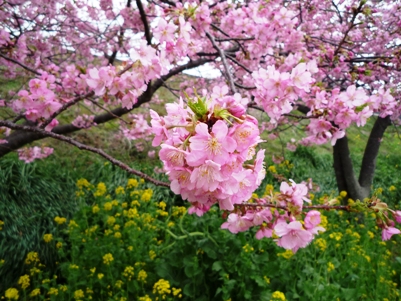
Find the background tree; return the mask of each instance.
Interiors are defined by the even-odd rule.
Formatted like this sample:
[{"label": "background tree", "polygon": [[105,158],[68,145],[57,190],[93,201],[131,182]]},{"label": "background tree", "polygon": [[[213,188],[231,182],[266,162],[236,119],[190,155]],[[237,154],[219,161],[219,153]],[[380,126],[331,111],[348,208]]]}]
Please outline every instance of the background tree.
[{"label": "background tree", "polygon": [[[400,111],[399,93],[401,9],[399,4],[393,1],[245,1],[229,3],[224,1],[100,1],[98,6],[84,1],[27,1],[11,0],[0,3],[0,63],[3,67],[3,76],[7,78],[26,78],[30,81],[16,93],[7,95],[1,103],[2,126],[6,133],[0,147],[0,157],[19,149],[32,142],[49,136],[100,154],[116,164],[136,174],[147,177],[97,149],[87,146],[64,135],[115,119],[121,120],[122,131],[129,138],[136,138],[143,129],[129,113],[151,101],[160,87],[166,87],[175,93],[183,96],[184,89],[175,92],[166,82],[184,71],[207,64],[221,72],[223,76],[212,81],[209,89],[218,97],[237,93],[248,99],[247,107],[265,110],[269,118],[268,130],[278,129],[281,124],[300,125],[306,134],[296,142],[306,145],[332,142],[335,173],[339,190],[346,190],[352,199],[362,199],[369,195],[381,140],[386,129],[393,123],[397,124]],[[353,122],[362,127],[368,118],[376,118],[365,151],[359,176],[354,173],[345,131]],[[50,149],[29,148],[18,152],[25,161],[50,155]],[[192,83],[186,83],[188,97],[194,97],[194,86],[199,92],[206,87],[202,81],[196,80]],[[116,67],[116,58],[124,62]]]}]

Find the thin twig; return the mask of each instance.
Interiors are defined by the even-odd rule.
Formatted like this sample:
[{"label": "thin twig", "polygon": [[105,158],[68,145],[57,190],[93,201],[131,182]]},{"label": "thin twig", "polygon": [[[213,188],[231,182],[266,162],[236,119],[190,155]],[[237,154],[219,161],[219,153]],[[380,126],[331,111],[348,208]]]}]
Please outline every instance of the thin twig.
[{"label": "thin twig", "polygon": [[233,94],[237,92],[232,75],[229,69],[229,67],[227,62],[226,57],[223,50],[219,47],[218,47],[214,38],[209,32],[206,32],[206,36],[208,37],[211,42],[213,46],[219,53],[222,60],[223,65],[225,69],[230,86],[231,90]]},{"label": "thin twig", "polygon": [[0,121],[0,126],[4,126],[11,129],[24,131],[36,133],[41,135],[45,137],[49,137],[68,143],[77,147],[77,148],[95,153],[103,157],[109,161],[113,164],[126,171],[130,173],[138,176],[158,186],[170,187],[170,184],[155,179],[146,174],[136,170],[132,168],[108,154],[102,150],[94,147],[88,146],[73,139],[68,137],[34,127],[20,125],[7,121]]},{"label": "thin twig", "polygon": [[[338,205],[334,206],[324,205],[313,205],[309,206],[303,206],[303,209],[307,209],[328,210],[341,210],[350,211],[351,207],[347,205]],[[275,208],[278,209],[287,210],[289,209],[285,206],[279,206],[275,204],[271,203],[263,203],[259,204],[255,203],[244,203],[240,204],[236,204],[235,206],[244,207],[256,207],[254,208],[263,207]]]},{"label": "thin twig", "polygon": [[144,31],[147,43],[149,44],[147,45],[151,45],[151,39],[152,39],[150,31],[149,26],[147,19],[146,14],[143,7],[141,0],[136,0],[136,3],[139,10],[141,19],[144,26]]},{"label": "thin twig", "polygon": [[39,72],[31,68],[16,60],[12,58],[8,57],[4,55],[0,52],[0,57],[1,57],[20,66],[25,69],[39,76],[43,75]]}]

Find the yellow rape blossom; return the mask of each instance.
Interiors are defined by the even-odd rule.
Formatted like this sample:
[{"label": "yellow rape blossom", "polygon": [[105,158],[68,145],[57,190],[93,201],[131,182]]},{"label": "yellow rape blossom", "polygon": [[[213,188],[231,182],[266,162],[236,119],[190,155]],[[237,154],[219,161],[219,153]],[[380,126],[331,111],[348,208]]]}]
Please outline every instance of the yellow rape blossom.
[{"label": "yellow rape blossom", "polygon": [[56,216],[54,219],[55,222],[60,225],[65,223],[66,222],[66,218],[62,217]]},{"label": "yellow rape blossom", "polygon": [[161,279],[155,283],[153,287],[153,294],[157,294],[156,293],[160,295],[169,294],[171,293],[169,281],[162,279]]},{"label": "yellow rape blossom", "polygon": [[82,178],[78,180],[76,184],[78,188],[82,190],[84,188],[88,188],[90,187],[90,183],[85,179]]},{"label": "yellow rape blossom", "polygon": [[95,214],[100,211],[100,209],[98,205],[96,205],[92,207],[92,213]]},{"label": "yellow rape blossom", "polygon": [[183,289],[178,288],[174,288],[173,286],[172,290],[173,296],[177,296],[178,294],[179,298],[181,294],[180,294],[182,290]]},{"label": "yellow rape blossom", "polygon": [[30,284],[30,280],[29,275],[24,275],[19,278],[18,283],[21,287],[21,288],[25,290]]},{"label": "yellow rape blossom", "polygon": [[157,257],[155,256],[157,256],[155,251],[154,250],[150,250],[149,252],[149,256],[151,260],[155,260],[153,259]]},{"label": "yellow rape blossom", "polygon": [[327,266],[327,271],[330,272],[334,270],[335,268],[334,264],[330,262],[327,264],[328,268]]},{"label": "yellow rape blossom", "polygon": [[134,188],[136,188],[138,185],[138,181],[135,179],[129,179],[126,187],[129,189]]},{"label": "yellow rape blossom", "polygon": [[123,194],[125,194],[125,191],[123,187],[121,186],[120,186],[116,188],[115,191],[116,195]]},{"label": "yellow rape blossom", "polygon": [[286,250],[286,251],[282,253],[278,253],[277,256],[281,257],[280,256],[286,259],[290,259],[294,254],[291,250]]},{"label": "yellow rape blossom", "polygon": [[39,262],[38,252],[37,254],[37,252],[29,252],[27,255],[27,257],[25,261],[26,264],[30,264],[35,262]]},{"label": "yellow rape blossom", "polygon": [[275,291],[272,295],[272,297],[271,301],[274,301],[272,300],[277,301],[275,300],[280,301],[285,301],[286,299],[284,293],[283,293],[279,291]]},{"label": "yellow rape blossom", "polygon": [[4,229],[2,228],[4,224],[4,223],[1,219],[0,222],[0,230]]},{"label": "yellow rape blossom", "polygon": [[163,210],[165,210],[166,206],[167,206],[165,202],[163,201],[161,201],[157,206]]},{"label": "yellow rape blossom", "polygon": [[111,226],[116,222],[116,221],[115,217],[111,216],[109,216],[107,220],[107,224]]},{"label": "yellow rape blossom", "polygon": [[139,301],[152,301],[152,299],[147,295],[146,295],[142,297],[139,297]]},{"label": "yellow rape blossom", "polygon": [[114,259],[111,253],[109,253],[103,256],[103,260],[104,264],[109,265]]},{"label": "yellow rape blossom", "polygon": [[46,234],[43,236],[43,240],[47,243],[48,243],[53,240],[53,235],[51,234]]},{"label": "yellow rape blossom", "polygon": [[100,182],[99,184],[98,182],[97,189],[94,194],[95,197],[102,196],[107,192],[107,190],[106,185],[102,182]]},{"label": "yellow rape blossom", "polygon": [[48,293],[50,295],[58,295],[58,289],[56,288],[50,288],[50,289]]},{"label": "yellow rape blossom", "polygon": [[7,289],[5,293],[5,298],[13,300],[11,299],[17,300],[19,297],[18,290],[14,288],[11,288]]},{"label": "yellow rape blossom", "polygon": [[100,280],[104,277],[104,274],[102,273],[98,273],[97,278],[98,276],[99,281]]},{"label": "yellow rape blossom", "polygon": [[112,206],[113,206],[111,202],[106,202],[104,205],[104,210],[108,211],[112,210]]},{"label": "yellow rape blossom", "polygon": [[74,293],[74,299],[78,300],[84,298],[84,294],[83,290],[79,289],[80,290],[76,290]]},{"label": "yellow rape blossom", "polygon": [[142,270],[141,269],[138,273],[138,278],[137,276],[138,281],[142,282],[146,282],[147,275],[146,271]]},{"label": "yellow rape blossom", "polygon": [[30,294],[29,295],[30,297],[34,297],[40,295],[40,293],[41,293],[39,288],[35,288],[37,289],[32,290]]},{"label": "yellow rape blossom", "polygon": [[146,202],[150,201],[151,197],[152,197],[153,191],[151,189],[148,189],[144,190],[144,191],[141,197],[142,202],[143,201]]}]

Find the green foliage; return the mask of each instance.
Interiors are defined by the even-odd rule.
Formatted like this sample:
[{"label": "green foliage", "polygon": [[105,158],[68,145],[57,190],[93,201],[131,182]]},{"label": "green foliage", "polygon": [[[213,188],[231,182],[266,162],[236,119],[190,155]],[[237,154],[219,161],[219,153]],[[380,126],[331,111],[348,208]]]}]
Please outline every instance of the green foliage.
[{"label": "green foliage", "polygon": [[24,271],[23,261],[29,251],[38,251],[49,269],[53,268],[57,257],[54,249],[48,247],[42,240],[44,233],[54,233],[53,218],[57,215],[69,216],[74,212],[77,205],[72,194],[74,193],[74,184],[68,174],[61,171],[54,165],[39,166],[35,164],[26,164],[13,158],[5,158],[0,161],[0,220],[4,222],[3,229],[0,233],[0,256],[5,262],[0,268],[0,291],[7,287],[17,279]]}]

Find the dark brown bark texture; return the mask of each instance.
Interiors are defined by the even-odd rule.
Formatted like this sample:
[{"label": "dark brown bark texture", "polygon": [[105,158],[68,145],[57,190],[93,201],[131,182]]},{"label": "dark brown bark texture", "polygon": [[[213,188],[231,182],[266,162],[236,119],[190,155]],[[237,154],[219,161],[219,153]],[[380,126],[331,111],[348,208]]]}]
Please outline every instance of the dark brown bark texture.
[{"label": "dark brown bark texture", "polygon": [[348,192],[348,197],[357,200],[362,200],[370,195],[372,185],[376,166],[376,160],[384,133],[387,127],[391,125],[391,121],[389,116],[385,117],[386,118],[377,117],[369,137],[364,153],[358,179],[355,173],[350,155],[348,140],[346,136],[341,139],[339,139],[333,148],[333,165],[339,192],[344,191]]}]

